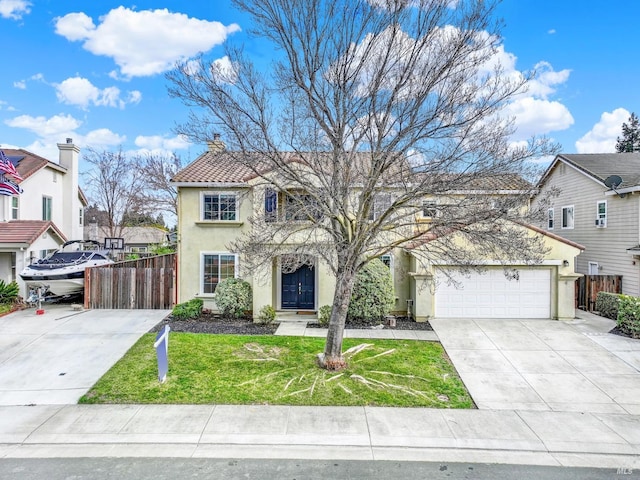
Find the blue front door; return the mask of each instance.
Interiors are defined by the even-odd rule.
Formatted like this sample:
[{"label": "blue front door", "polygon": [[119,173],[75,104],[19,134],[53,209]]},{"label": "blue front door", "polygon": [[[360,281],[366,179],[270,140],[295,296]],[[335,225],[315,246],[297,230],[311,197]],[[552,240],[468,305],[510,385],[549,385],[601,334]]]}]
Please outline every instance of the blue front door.
[{"label": "blue front door", "polygon": [[313,310],[315,306],[315,277],[313,269],[310,266],[304,265],[294,272],[282,274],[282,309],[298,309]]}]

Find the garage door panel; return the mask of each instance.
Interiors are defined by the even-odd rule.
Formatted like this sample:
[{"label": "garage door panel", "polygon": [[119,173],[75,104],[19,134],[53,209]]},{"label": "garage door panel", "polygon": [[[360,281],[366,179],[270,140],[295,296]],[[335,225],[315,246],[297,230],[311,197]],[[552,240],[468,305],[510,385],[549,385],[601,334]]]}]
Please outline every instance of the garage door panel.
[{"label": "garage door panel", "polygon": [[[468,277],[459,274],[454,268],[449,268],[446,274],[441,271],[437,273],[438,283],[435,294],[435,317],[447,318],[550,318],[551,280],[551,273],[549,269],[524,268],[518,269],[518,279],[508,279],[501,268],[490,269],[483,274],[475,272]],[[447,274],[453,277],[460,288],[456,288],[455,284],[447,284]]]}]

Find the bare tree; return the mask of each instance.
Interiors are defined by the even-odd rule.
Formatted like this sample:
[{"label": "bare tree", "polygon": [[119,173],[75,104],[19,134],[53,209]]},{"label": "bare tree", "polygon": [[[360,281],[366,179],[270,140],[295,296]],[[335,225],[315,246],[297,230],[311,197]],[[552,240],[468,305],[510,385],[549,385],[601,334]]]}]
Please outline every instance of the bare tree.
[{"label": "bare tree", "polygon": [[[525,145],[509,145],[513,122],[500,116],[501,109],[525,89],[529,76],[505,76],[494,55],[501,39],[493,19],[495,2],[479,0],[234,0],[234,4],[253,18],[254,34],[273,43],[279,56],[268,75],[256,69],[240,48],[226,47],[231,68],[220,62],[186,62],[169,74],[170,93],[193,108],[189,121],[177,131],[198,142],[214,139],[217,132],[223,134],[229,150],[223,154],[257,177],[253,205],[259,205],[264,191],[265,207],[271,200],[278,205],[276,214],[256,208],[251,232],[234,245],[256,273],[258,265],[269,265],[275,255],[290,260],[286,267],[294,269],[314,256],[324,259],[337,279],[324,354],[319,355],[319,365],[331,369],[343,368],[342,343],[345,320],[356,273],[366,262],[399,247],[412,248],[424,263],[443,258],[472,269],[479,258],[519,259],[537,263],[543,254],[540,240],[507,220],[522,221],[531,186],[522,180],[520,194],[495,200],[474,193],[491,190],[505,176],[533,178],[531,158],[553,152],[547,139],[534,138]],[[429,229],[417,228],[415,220],[429,199],[437,199]]]},{"label": "bare tree", "polygon": [[143,196],[144,180],[142,172],[138,167],[137,161],[126,156],[121,149],[115,152],[101,151],[89,148],[85,152],[83,158],[92,167],[84,175],[87,194],[93,206],[104,212],[105,226],[110,237],[121,237],[126,215],[143,211],[148,208]]},{"label": "bare tree", "polygon": [[138,159],[138,166],[144,178],[145,188],[145,194],[148,204],[152,205],[156,211],[161,211],[169,214],[172,219],[177,218],[177,192],[175,188],[170,185],[170,179],[185,166],[181,158],[174,153],[170,155],[166,155],[150,153]]}]

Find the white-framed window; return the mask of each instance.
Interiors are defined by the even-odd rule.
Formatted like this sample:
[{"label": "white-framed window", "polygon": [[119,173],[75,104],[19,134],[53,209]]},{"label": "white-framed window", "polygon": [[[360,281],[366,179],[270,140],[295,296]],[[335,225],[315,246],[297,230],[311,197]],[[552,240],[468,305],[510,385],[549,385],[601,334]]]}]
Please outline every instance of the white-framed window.
[{"label": "white-framed window", "polygon": [[42,199],[42,220],[46,221],[50,221],[52,218],[52,198],[47,196],[43,196]]},{"label": "white-framed window", "polygon": [[599,264],[596,262],[588,262],[588,274],[591,275],[598,275],[599,273]]},{"label": "white-framed window", "polygon": [[390,270],[392,281],[392,282],[395,286],[394,263],[394,259],[393,254],[389,253],[383,255],[379,257],[383,264],[387,266]]},{"label": "white-framed window", "polygon": [[389,209],[392,203],[392,199],[390,194],[386,193],[380,193],[375,195],[372,208],[369,213],[369,220],[377,220],[385,212]]},{"label": "white-framed window", "polygon": [[19,197],[17,196],[12,196],[11,199],[11,219],[14,220],[18,220],[19,218]]},{"label": "white-framed window", "polygon": [[57,183],[58,179],[58,174],[54,169],[53,174],[53,183]]},{"label": "white-framed window", "polygon": [[548,230],[553,230],[554,226],[554,210],[553,208],[549,208],[548,210],[547,221],[547,226]]},{"label": "white-framed window", "polygon": [[596,218],[596,227],[607,227],[607,200],[597,201]]},{"label": "white-framed window", "polygon": [[278,193],[275,189],[271,188],[265,188],[264,209],[265,222],[276,222],[278,219]]},{"label": "white-framed window", "polygon": [[566,206],[562,208],[562,229],[574,229],[574,206]]},{"label": "white-framed window", "polygon": [[84,222],[84,210],[81,206],[79,209],[79,225],[82,226],[83,226]]},{"label": "white-framed window", "polygon": [[435,218],[439,215],[437,202],[433,201],[423,201],[422,206],[422,214],[423,218]]},{"label": "white-framed window", "polygon": [[238,271],[238,258],[237,254],[229,253],[203,252],[201,255],[201,286],[200,290],[203,295],[209,295],[214,293],[218,283],[227,278],[236,278]]},{"label": "white-framed window", "polygon": [[148,250],[149,249],[145,246],[133,246],[129,248],[129,251],[132,253],[146,253]]},{"label": "white-framed window", "polygon": [[281,192],[282,201],[284,212],[284,220],[300,222],[312,220],[319,220],[323,218],[322,212],[317,203],[316,199],[310,194],[303,191],[289,191],[285,192]]},{"label": "white-framed window", "polygon": [[206,221],[236,221],[238,216],[237,213],[237,197],[235,193],[202,192],[201,197],[201,220]]}]

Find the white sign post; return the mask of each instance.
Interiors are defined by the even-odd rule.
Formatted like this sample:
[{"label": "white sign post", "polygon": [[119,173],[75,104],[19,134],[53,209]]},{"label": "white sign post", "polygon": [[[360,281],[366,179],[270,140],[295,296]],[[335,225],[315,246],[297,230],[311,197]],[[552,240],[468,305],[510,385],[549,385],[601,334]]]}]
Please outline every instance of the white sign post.
[{"label": "white sign post", "polygon": [[154,344],[157,354],[158,374],[159,383],[165,383],[168,370],[168,344],[170,327],[167,325],[157,334],[156,341]]}]

